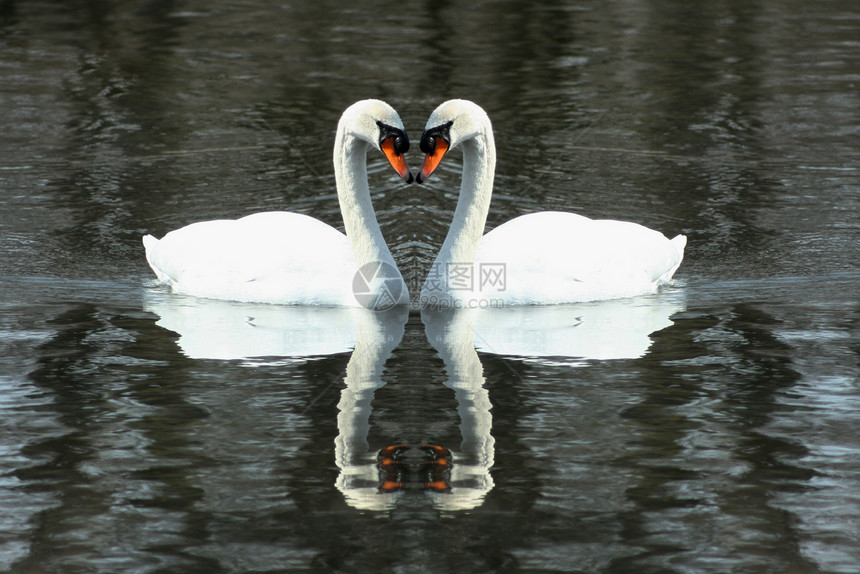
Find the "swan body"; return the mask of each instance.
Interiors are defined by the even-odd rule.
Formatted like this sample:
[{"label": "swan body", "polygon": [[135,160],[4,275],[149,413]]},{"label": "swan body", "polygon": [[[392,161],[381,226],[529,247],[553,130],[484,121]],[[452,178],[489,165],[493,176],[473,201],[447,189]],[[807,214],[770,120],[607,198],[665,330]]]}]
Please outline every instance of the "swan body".
[{"label": "swan body", "polygon": [[491,197],[495,165],[495,147],[490,120],[482,108],[467,100],[451,100],[439,106],[430,117],[421,140],[421,148],[427,155],[417,178],[420,183],[428,178],[449,149],[460,145],[463,150],[463,177],[458,201],[451,227],[421,292],[423,304],[468,308],[494,306],[573,303],[631,297],[653,292],[670,280],[682,261],[686,238],[682,234],[670,240],[659,232],[635,223],[615,220],[593,220],[577,214],[562,212],[542,212],[516,217],[482,236]]},{"label": "swan body", "polygon": [[500,261],[505,264],[505,291],[494,292],[492,281],[483,287],[487,298],[500,298],[507,304],[556,304],[631,297],[651,292],[669,280],[681,261],[686,238],[682,236],[669,241],[663,234],[634,223],[612,220],[593,220],[573,213],[557,212],[539,212],[515,218],[494,229],[480,239],[476,256],[478,271]]},{"label": "swan body", "polygon": [[[282,211],[257,213],[235,220],[217,220],[194,223],[169,233],[160,240],[149,234],[143,238],[147,261],[159,280],[177,292],[201,297],[246,302],[297,305],[367,306],[400,304],[409,302],[408,291],[382,235],[371,203],[366,170],[366,154],[371,147],[382,151],[404,180],[411,183],[412,177],[402,155],[410,146],[401,120],[392,107],[378,100],[363,100],[347,108],[339,122],[334,149],[335,180],[346,234],[310,216]],[[361,301],[357,300],[353,287],[357,272],[366,265],[384,268],[385,274],[363,284]]]},{"label": "swan body", "polygon": [[[237,301],[285,304],[350,305],[352,277],[357,269],[351,246],[346,236],[334,228],[310,216],[291,212],[275,211],[254,214],[235,220],[217,220],[194,223],[169,233],[159,241],[150,235],[143,238],[148,261],[160,281],[171,286],[174,291],[206,298]],[[292,248],[312,242],[308,250]],[[322,251],[326,254],[323,261],[318,256]]]}]

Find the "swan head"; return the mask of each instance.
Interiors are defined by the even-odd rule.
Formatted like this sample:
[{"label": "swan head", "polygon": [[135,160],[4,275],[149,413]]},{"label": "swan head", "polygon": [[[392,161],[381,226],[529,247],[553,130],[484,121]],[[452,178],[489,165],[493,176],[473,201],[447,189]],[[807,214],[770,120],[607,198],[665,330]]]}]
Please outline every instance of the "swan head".
[{"label": "swan head", "polygon": [[419,184],[427,179],[438,166],[447,151],[470,139],[483,135],[492,137],[492,129],[490,120],[485,111],[479,105],[467,100],[456,99],[444,102],[435,109],[428,120],[420,141],[420,150],[427,155],[416,178]]},{"label": "swan head", "polygon": [[346,109],[341,117],[338,128],[339,133],[343,135],[350,135],[365,141],[385,155],[391,165],[401,178],[408,183],[413,182],[413,176],[403,157],[410,147],[409,140],[402,122],[396,111],[388,104],[380,100],[369,99],[357,102]]}]

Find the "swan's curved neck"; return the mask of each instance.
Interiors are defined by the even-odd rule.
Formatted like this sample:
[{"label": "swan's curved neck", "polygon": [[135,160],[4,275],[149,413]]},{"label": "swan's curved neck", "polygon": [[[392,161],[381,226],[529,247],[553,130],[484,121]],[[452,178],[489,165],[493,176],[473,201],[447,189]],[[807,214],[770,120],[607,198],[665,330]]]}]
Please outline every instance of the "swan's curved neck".
[{"label": "swan's curved neck", "polygon": [[483,234],[492,193],[496,156],[492,133],[488,127],[485,131],[467,140],[462,144],[463,154],[463,171],[460,192],[453,219],[448,233],[436,260],[436,265],[448,263],[470,263],[474,262],[479,242]]},{"label": "swan's curved neck", "polygon": [[396,265],[382,234],[371,201],[367,175],[367,153],[369,144],[361,139],[340,130],[337,135],[334,150],[334,162],[337,193],[347,236],[350,241],[358,269],[370,262],[384,262],[396,269]]}]

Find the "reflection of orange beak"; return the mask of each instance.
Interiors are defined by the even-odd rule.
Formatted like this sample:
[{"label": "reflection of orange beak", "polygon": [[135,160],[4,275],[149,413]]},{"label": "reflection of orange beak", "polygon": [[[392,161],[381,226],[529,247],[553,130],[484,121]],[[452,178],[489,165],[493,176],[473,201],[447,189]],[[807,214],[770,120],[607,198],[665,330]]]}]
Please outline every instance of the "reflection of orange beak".
[{"label": "reflection of orange beak", "polygon": [[413,180],[413,176],[402,154],[398,154],[395,150],[394,137],[390,137],[382,141],[381,148],[386,157],[391,165],[401,178],[407,183],[411,183]]},{"label": "reflection of orange beak", "polygon": [[441,138],[437,138],[432,152],[427,154],[417,177],[418,183],[421,183],[427,179],[439,165],[442,159],[449,148],[447,142]]}]

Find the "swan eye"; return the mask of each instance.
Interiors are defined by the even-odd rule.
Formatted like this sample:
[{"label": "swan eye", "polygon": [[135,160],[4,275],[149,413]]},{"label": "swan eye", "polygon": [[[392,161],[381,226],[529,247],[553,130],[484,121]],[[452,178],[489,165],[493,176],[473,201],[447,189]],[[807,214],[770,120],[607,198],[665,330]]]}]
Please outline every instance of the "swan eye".
[{"label": "swan eye", "polygon": [[408,137],[404,131],[377,120],[377,125],[379,128],[379,142],[380,146],[387,140],[391,139],[392,141],[394,152],[400,156],[409,150],[409,141]]},{"label": "swan eye", "polygon": [[450,141],[450,129],[454,121],[450,121],[446,123],[427,130],[423,133],[420,143],[420,148],[423,153],[427,154],[435,152],[437,138],[442,139],[447,145]]},{"label": "swan eye", "polygon": [[436,142],[434,137],[429,136],[427,137],[423,137],[420,143],[420,148],[423,153],[432,153],[435,149]]},{"label": "swan eye", "polygon": [[394,147],[396,152],[400,154],[406,153],[409,149],[409,142],[407,137],[403,134],[395,137],[394,142]]}]

